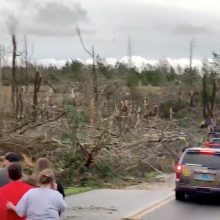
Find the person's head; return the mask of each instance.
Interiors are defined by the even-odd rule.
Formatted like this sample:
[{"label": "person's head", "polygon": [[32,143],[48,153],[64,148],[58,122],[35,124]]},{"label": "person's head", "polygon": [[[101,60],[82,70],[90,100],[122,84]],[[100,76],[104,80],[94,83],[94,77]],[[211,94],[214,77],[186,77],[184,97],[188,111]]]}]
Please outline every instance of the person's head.
[{"label": "person's head", "polygon": [[8,171],[9,178],[13,181],[16,181],[21,179],[22,178],[23,172],[21,164],[17,162],[13,162],[15,163],[12,163],[7,167]]},{"label": "person's head", "polygon": [[8,166],[12,163],[16,162],[20,162],[21,160],[21,156],[18,154],[14,152],[10,152],[6,154],[5,153],[3,164],[4,166]]},{"label": "person's head", "polygon": [[50,169],[46,169],[41,172],[40,173],[38,179],[39,184],[42,185],[50,185],[52,189],[53,187],[54,182],[55,184],[55,179],[54,172]]},{"label": "person's head", "polygon": [[36,173],[40,173],[42,171],[46,169],[50,169],[51,168],[50,161],[48,159],[44,158],[41,158],[37,160],[35,166],[35,171]]}]

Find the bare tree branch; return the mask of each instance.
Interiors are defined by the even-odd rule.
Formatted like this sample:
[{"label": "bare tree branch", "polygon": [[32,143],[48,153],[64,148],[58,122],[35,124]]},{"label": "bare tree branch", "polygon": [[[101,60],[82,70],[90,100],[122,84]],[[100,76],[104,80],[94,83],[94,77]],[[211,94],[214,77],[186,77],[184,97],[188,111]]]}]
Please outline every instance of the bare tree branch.
[{"label": "bare tree branch", "polygon": [[85,45],[81,35],[81,31],[79,27],[76,27],[76,32],[80,40],[81,44],[82,45],[84,50],[93,58],[94,58],[94,48],[92,49],[92,53],[87,49]]}]

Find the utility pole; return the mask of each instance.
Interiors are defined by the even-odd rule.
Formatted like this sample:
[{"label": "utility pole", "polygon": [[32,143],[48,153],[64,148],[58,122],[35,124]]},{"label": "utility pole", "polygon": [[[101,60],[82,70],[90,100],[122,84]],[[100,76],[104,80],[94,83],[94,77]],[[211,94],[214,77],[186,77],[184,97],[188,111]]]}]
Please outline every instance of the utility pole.
[{"label": "utility pole", "polygon": [[190,48],[189,63],[190,61],[189,66],[189,79],[190,95],[190,106],[193,107],[195,106],[194,101],[194,91],[192,86],[193,82],[192,83],[193,79],[193,75],[192,77],[193,73],[192,66],[193,56],[193,52],[195,45],[195,39],[192,39],[190,42]]},{"label": "utility pole", "polygon": [[193,55],[193,51],[195,47],[195,41],[196,43],[195,39],[192,39],[190,42],[190,50],[189,63],[190,61],[189,66],[189,76],[190,90],[192,86],[192,69]]},{"label": "utility pole", "polygon": [[128,35],[128,46],[127,51],[128,49],[127,53],[128,51],[128,65],[130,69],[132,66],[132,45],[130,35]]}]

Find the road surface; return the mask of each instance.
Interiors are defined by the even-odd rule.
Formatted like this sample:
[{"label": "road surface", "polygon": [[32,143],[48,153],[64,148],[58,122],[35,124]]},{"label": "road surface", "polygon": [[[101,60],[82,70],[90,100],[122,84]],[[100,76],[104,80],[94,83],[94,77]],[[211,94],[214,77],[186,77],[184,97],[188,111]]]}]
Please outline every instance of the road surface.
[{"label": "road surface", "polygon": [[132,186],[125,189],[106,189],[94,190],[80,194],[67,197],[66,200],[68,207],[67,211],[65,215],[67,220],[71,219],[84,220],[117,220],[135,215],[146,208],[155,204],[168,197],[172,197],[174,184],[174,174],[165,174],[157,177],[155,181],[156,182],[141,184],[137,186]]},{"label": "road surface", "polygon": [[130,190],[108,189],[102,189],[100,190],[95,190],[76,195],[71,196],[66,198],[66,200],[68,207],[66,214],[66,220],[119,220],[126,216],[130,216],[137,211],[156,203],[162,199],[165,198],[173,193],[170,189],[151,190]]},{"label": "road surface", "polygon": [[174,200],[174,199],[166,204],[148,213],[142,218],[140,219],[145,220],[219,220],[220,218],[220,199],[216,198],[216,199],[209,197],[197,197],[189,199],[185,202],[179,202]]},{"label": "road surface", "polygon": [[174,175],[163,176],[165,181],[154,183],[156,184],[142,184],[137,187],[133,186],[123,190],[115,190],[109,189],[95,190],[77,195],[71,196],[66,198],[68,209],[66,213],[66,220],[110,220],[130,219],[139,220],[220,220],[220,197],[215,199],[211,197],[199,197],[189,198],[184,202],[175,201],[174,196]]}]

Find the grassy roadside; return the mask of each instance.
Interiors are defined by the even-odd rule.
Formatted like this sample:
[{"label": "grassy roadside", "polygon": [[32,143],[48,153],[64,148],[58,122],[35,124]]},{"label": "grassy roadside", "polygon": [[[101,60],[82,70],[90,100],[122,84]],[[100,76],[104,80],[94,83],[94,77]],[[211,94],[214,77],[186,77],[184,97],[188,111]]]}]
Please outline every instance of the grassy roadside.
[{"label": "grassy roadside", "polygon": [[68,196],[85,192],[89,191],[96,188],[115,188],[113,189],[119,188],[117,189],[125,188],[128,186],[130,186],[137,185],[141,183],[148,182],[148,183],[154,181],[154,178],[159,174],[155,172],[150,171],[152,172],[147,172],[145,173],[143,178],[138,179],[130,176],[126,176],[122,178],[113,178],[107,182],[96,182],[96,184],[94,185],[82,187],[69,187],[65,189],[65,195]]},{"label": "grassy roadside", "polygon": [[93,188],[90,187],[69,187],[65,189],[65,195],[68,196],[81,193],[89,191]]}]

